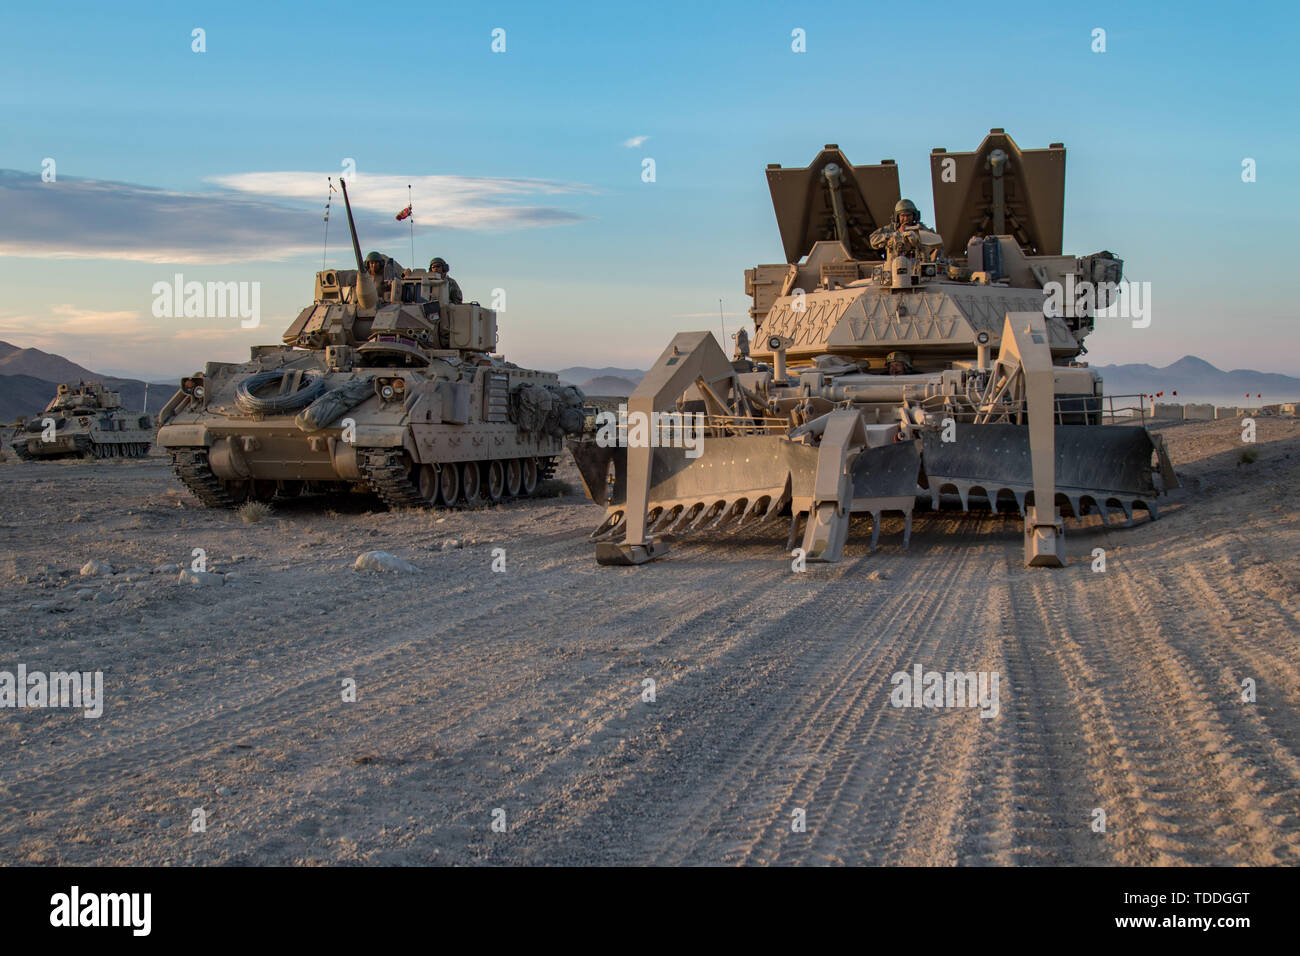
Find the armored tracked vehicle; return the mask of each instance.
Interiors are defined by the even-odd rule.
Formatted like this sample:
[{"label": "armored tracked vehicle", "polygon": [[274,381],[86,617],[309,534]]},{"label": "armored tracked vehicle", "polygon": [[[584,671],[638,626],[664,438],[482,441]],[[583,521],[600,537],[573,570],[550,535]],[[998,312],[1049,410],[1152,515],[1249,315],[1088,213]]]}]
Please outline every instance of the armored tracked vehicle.
[{"label": "armored tracked vehicle", "polygon": [[23,460],[77,457],[88,459],[124,458],[143,458],[149,453],[153,439],[153,421],[149,415],[124,409],[120,394],[97,383],[59,384],[55,396],[41,414],[28,421],[20,419],[11,437],[14,453]]},{"label": "armored tracked vehicle", "polygon": [[443,273],[404,268],[373,253],[383,268],[366,271],[344,185],[356,270],[325,269],[317,273],[314,299],[285,331],[281,345],[253,346],[248,363],[208,363],[202,372],[186,378],[160,413],[159,443],[169,450],[176,475],[199,500],[212,508],[322,491],[375,491],[391,508],[464,505],[531,495],[551,472],[566,433],[582,429],[582,392],[559,383],[556,374],[521,368],[496,355],[497,315],[475,302],[462,303]]},{"label": "armored tracked vehicle", "polygon": [[974,153],[931,153],[936,229],[925,227],[914,204],[900,197],[897,165],[853,166],[835,144],[828,145],[807,168],[768,167],[767,176],[787,262],[748,269],[745,290],[753,299],[754,349],[740,336],[730,362],[709,333],[679,333],[636,389],[619,419],[597,418],[571,446],[589,496],[608,508],[594,535],[601,564],[639,564],[665,554],[670,539],[703,531],[788,524],[787,549],[800,545],[808,561],[838,561],[854,514],[872,515],[872,550],[885,512],[902,513],[906,548],[914,505],[1018,509],[1024,519],[1025,559],[1029,565],[1057,566],[1064,562],[1062,515],[1157,513],[1155,497],[1177,483],[1159,436],[1107,406],[1100,375],[1080,360],[1098,310],[1112,303],[1121,281],[1123,262],[1107,251],[1080,257],[1062,254],[1065,147],[1021,150],[1003,129],[993,129]]}]

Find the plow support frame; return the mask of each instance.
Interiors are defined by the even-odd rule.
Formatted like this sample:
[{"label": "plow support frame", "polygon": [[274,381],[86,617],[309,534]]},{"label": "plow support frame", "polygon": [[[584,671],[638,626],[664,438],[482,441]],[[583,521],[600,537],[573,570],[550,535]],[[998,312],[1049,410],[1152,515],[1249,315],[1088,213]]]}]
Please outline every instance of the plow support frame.
[{"label": "plow support frame", "polygon": [[[684,332],[676,335],[632,393],[628,401],[628,420],[641,413],[649,421],[652,412],[675,410],[677,399],[701,377],[710,386],[724,380],[730,383],[735,377],[734,369],[710,332]],[[639,564],[659,558],[669,551],[667,543],[646,535],[646,522],[652,473],[653,448],[649,444],[632,446],[630,442],[627,451],[626,517],[627,529],[623,542],[600,542],[597,546],[598,563],[620,565]]]}]

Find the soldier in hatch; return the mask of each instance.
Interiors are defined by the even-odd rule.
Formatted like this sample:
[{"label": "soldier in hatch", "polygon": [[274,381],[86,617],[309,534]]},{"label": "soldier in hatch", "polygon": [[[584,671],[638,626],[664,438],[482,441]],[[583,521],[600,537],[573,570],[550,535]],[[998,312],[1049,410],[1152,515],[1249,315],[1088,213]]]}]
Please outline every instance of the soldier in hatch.
[{"label": "soldier in hatch", "polygon": [[444,279],[448,284],[449,301],[454,304],[461,304],[463,300],[462,292],[458,284],[449,274],[449,267],[446,261],[440,257],[436,257],[430,261],[429,269],[437,278]]},{"label": "soldier in hatch", "polygon": [[367,272],[372,279],[381,304],[387,301],[389,296],[388,280],[386,275],[387,269],[387,258],[376,251],[372,251],[367,255],[364,263]]},{"label": "soldier in hatch", "polygon": [[875,249],[886,248],[889,258],[900,255],[937,261],[941,256],[942,239],[921,221],[919,210],[910,199],[900,199],[896,205],[892,223],[875,230],[870,237],[870,245]]}]

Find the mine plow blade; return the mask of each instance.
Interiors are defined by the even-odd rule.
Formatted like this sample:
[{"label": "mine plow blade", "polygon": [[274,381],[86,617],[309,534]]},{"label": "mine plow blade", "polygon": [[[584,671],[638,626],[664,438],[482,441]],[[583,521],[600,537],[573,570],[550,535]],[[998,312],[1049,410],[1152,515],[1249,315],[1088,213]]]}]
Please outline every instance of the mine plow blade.
[{"label": "mine plow blade", "polygon": [[[1107,524],[1110,510],[1117,509],[1131,522],[1134,508],[1143,507],[1153,519],[1158,516],[1155,498],[1158,492],[1152,478],[1152,455],[1157,446],[1145,428],[1137,426],[1057,425],[1054,430],[1055,504],[1068,508],[1076,519],[1094,509]],[[940,432],[926,432],[923,437],[923,462],[932,501],[937,509],[942,493],[956,493],[967,511],[971,497],[984,497],[996,513],[1000,503],[1011,497],[1022,516],[1026,514],[1027,499],[1032,503],[1034,485],[1029,428],[1012,424],[956,425],[954,441],[944,442]]]},{"label": "mine plow blade", "polygon": [[917,496],[924,493],[918,484],[921,456],[917,443],[913,441],[898,441],[876,447],[867,447],[857,457],[850,468],[853,513],[870,513],[872,517],[872,533],[870,550],[874,551],[878,543],[881,525],[882,511],[901,512],[904,518],[904,550],[910,545],[912,512]]},{"label": "mine plow blade", "polygon": [[[759,531],[771,525],[795,496],[809,497],[816,469],[817,450],[776,436],[738,436],[707,439],[698,457],[691,457],[684,448],[656,448],[651,455],[651,477],[644,524],[648,534],[674,539],[707,532]],[[616,542],[624,539],[627,529],[627,449],[599,447],[592,442],[574,446],[574,458],[590,497],[606,503],[606,516],[590,537],[598,542]],[[615,559],[612,548],[598,548],[598,558],[609,557],[600,563],[624,564],[641,562]]]}]

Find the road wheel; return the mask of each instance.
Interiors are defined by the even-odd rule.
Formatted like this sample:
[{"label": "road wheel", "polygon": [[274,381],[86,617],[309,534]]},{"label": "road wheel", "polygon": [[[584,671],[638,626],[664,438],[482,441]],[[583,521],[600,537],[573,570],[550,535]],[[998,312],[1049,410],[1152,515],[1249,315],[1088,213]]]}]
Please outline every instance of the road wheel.
[{"label": "road wheel", "polygon": [[418,466],[417,483],[419,495],[430,505],[438,504],[439,486],[439,476],[437,471],[431,463]]},{"label": "road wheel", "polygon": [[505,477],[503,463],[499,460],[493,460],[485,463],[486,480],[485,487],[487,498],[494,503],[499,503],[504,496],[505,484]]},{"label": "road wheel", "polygon": [[511,497],[517,497],[520,493],[522,483],[523,469],[519,459],[511,459],[504,464],[505,476],[505,493]]},{"label": "road wheel", "polygon": [[450,507],[455,505],[459,496],[460,488],[459,466],[452,463],[444,463],[439,466],[438,473],[438,503]]},{"label": "road wheel", "polygon": [[481,477],[478,462],[465,462],[460,466],[461,472],[462,500],[465,504],[473,506],[482,502]]},{"label": "road wheel", "polygon": [[527,458],[522,460],[522,493],[526,496],[531,496],[536,490],[538,482],[538,473],[536,459],[532,458]]}]

